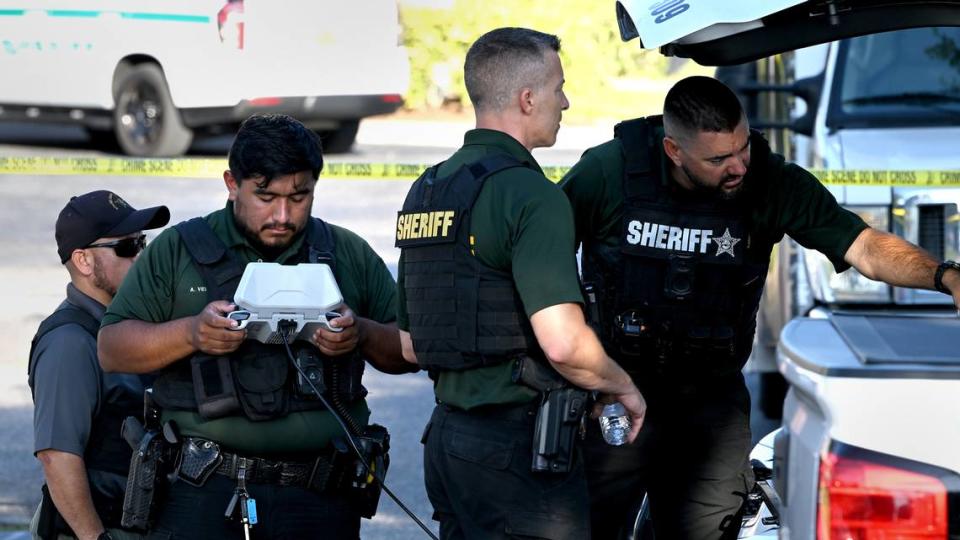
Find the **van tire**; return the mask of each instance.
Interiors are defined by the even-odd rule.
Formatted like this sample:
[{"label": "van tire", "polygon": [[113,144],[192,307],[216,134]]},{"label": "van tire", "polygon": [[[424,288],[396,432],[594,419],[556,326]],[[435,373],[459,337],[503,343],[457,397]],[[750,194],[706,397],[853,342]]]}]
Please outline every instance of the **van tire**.
[{"label": "van tire", "polygon": [[190,146],[193,136],[192,131],[183,124],[179,112],[173,104],[165,78],[161,69],[157,64],[143,63],[132,66],[126,71],[120,73],[115,89],[115,105],[113,115],[114,131],[117,141],[124,153],[132,156],[147,157],[176,156],[182,155]]},{"label": "van tire", "polygon": [[359,119],[344,120],[337,129],[329,130],[321,130],[316,132],[320,136],[324,153],[346,153],[350,151],[355,142],[359,127]]}]

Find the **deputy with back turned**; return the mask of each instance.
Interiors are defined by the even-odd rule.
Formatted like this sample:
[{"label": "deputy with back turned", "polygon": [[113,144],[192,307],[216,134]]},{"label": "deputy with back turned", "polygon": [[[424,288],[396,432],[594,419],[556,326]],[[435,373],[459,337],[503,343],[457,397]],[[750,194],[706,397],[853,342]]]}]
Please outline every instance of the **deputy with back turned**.
[{"label": "deputy with back turned", "polygon": [[[168,438],[174,439],[178,477],[160,501],[151,538],[238,539],[252,525],[255,538],[359,538],[360,517],[374,514],[377,499],[370,490],[377,489],[353,455],[334,416],[295,372],[292,363],[322,371],[324,397],[344,420],[354,439],[366,439],[364,462],[383,458],[385,431],[367,425],[369,413],[361,380],[365,362],[390,374],[416,370],[402,359],[396,324],[396,287],[387,267],[365,241],[351,231],[310,216],[314,192],[323,161],[318,136],[294,119],[280,114],[249,117],[239,129],[228,155],[229,168],[223,175],[229,196],[225,209],[181,223],[161,234],[134,268],[105,317],[100,341],[101,363],[107,371],[160,372],[152,392]],[[291,360],[285,346],[250,341],[227,314],[237,308],[231,301],[248,262],[327,263],[332,269],[344,301],[329,324],[341,332],[319,328],[309,341],[292,344]]]},{"label": "deputy with back turned", "polygon": [[413,184],[397,220],[396,241],[402,250],[399,268],[400,303],[399,322],[405,358],[428,370],[435,381],[437,405],[424,435],[425,485],[444,539],[532,537],[550,539],[583,539],[589,535],[585,478],[575,440],[590,389],[622,402],[634,419],[631,440],[642,426],[645,404],[627,374],[608,358],[584,320],[577,273],[571,210],[562,192],[544,176],[530,150],[554,145],[563,110],[568,109],[557,37],[524,28],[500,28],[483,35],[469,48],[464,67],[466,86],[476,114],[476,129],[466,132],[463,147],[448,160],[431,168]]},{"label": "deputy with back turned", "polygon": [[615,447],[605,444],[594,425],[588,428],[585,448],[594,539],[616,539],[646,490],[649,494],[656,537],[674,540],[736,538],[740,527],[740,508],[753,483],[748,460],[750,445],[750,400],[741,370],[751,351],[758,307],[773,246],[787,233],[802,245],[825,253],[838,272],[853,266],[865,276],[897,286],[941,289],[960,303],[960,274],[953,263],[940,264],[924,251],[893,235],[872,229],[856,215],[840,207],[827,189],[811,174],[774,153],[759,132],[751,132],[739,100],[728,87],[709,77],[688,77],[672,87],[665,98],[663,116],[624,121],[616,127],[614,139],[587,151],[560,183],[573,205],[578,239],[583,249],[583,279],[595,289],[600,304],[598,326],[606,351],[629,372],[650,402],[647,425],[636,444]]},{"label": "deputy with back turned", "polygon": [[97,335],[104,313],[145,244],[144,230],[162,227],[169,221],[169,210],[163,206],[136,210],[114,192],[100,190],[72,197],[57,217],[55,235],[60,259],[70,276],[65,299],[51,316],[42,322],[32,342],[27,380],[34,400],[34,451],[43,468],[45,483],[40,507],[30,529],[36,539],[66,538],[116,540],[141,538],[136,532],[121,529],[122,504],[131,449],[120,436],[121,424],[126,416],[142,416],[144,387],[150,377],[102,372],[97,355]]}]

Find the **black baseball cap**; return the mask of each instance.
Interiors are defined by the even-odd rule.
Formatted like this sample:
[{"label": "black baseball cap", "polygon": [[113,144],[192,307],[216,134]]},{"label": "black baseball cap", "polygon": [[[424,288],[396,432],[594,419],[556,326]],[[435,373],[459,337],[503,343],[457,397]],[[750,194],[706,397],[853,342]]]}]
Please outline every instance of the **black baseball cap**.
[{"label": "black baseball cap", "polygon": [[119,196],[112,192],[104,190],[99,190],[71,198],[58,217],[55,228],[55,236],[61,261],[65,264],[75,250],[84,248],[100,238],[125,236],[138,231],[160,228],[169,222],[170,215],[167,206],[153,207],[137,211]]}]

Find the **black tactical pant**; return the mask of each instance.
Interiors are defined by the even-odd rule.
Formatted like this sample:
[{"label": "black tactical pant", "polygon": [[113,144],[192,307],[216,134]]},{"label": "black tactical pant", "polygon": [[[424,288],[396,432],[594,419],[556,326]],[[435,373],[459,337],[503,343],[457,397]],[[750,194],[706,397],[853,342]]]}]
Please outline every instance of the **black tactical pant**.
[{"label": "black tactical pant", "polygon": [[645,493],[649,491],[656,540],[699,540],[736,539],[740,526],[740,507],[754,481],[748,460],[751,443],[749,418],[750,398],[742,376],[738,373],[720,380],[705,381],[697,384],[680,384],[665,380],[635,378],[648,403],[648,411],[640,436],[633,444],[617,447],[607,445],[603,440],[596,421],[589,422],[585,447],[585,464],[591,499],[591,521],[594,540],[612,540],[629,527]]},{"label": "black tactical pant", "polygon": [[581,457],[576,458],[574,469],[568,473],[531,473],[535,406],[506,408],[500,407],[481,413],[457,411],[441,404],[435,409],[424,437],[424,460],[426,489],[434,510],[434,519],[440,522],[440,536],[442,540],[526,538],[558,540],[581,540],[589,538],[589,523],[587,490]]},{"label": "black tactical pant", "polygon": [[[317,493],[304,488],[264,484],[248,483],[247,489],[256,504],[259,523],[251,529],[251,539],[296,540],[310,538],[321,538],[335,540],[355,540],[359,538],[360,515],[343,496],[332,493]],[[160,503],[157,520],[148,538],[152,540],[184,540],[193,539],[216,540],[236,540],[244,538],[243,528],[238,518],[227,522],[224,514],[236,486],[236,481],[214,473],[202,487],[195,487],[180,481],[174,483],[166,497]]]}]

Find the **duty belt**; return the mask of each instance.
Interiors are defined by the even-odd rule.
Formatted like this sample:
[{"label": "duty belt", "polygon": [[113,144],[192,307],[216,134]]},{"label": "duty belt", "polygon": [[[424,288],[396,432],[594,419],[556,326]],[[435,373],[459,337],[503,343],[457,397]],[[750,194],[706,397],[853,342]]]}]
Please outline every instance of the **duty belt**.
[{"label": "duty belt", "polygon": [[246,459],[246,479],[247,483],[273,484],[282,486],[301,487],[320,492],[330,487],[331,474],[333,467],[331,460],[320,455],[313,462],[288,462],[246,457],[226,452],[221,452],[223,459],[215,473],[234,480],[238,480],[239,460]]},{"label": "duty belt", "polygon": [[509,404],[483,405],[467,410],[442,402],[438,403],[438,407],[447,413],[457,414],[469,416],[475,418],[482,418],[526,423],[532,423],[535,419],[539,403],[539,401],[535,400],[528,403],[514,404]]}]

